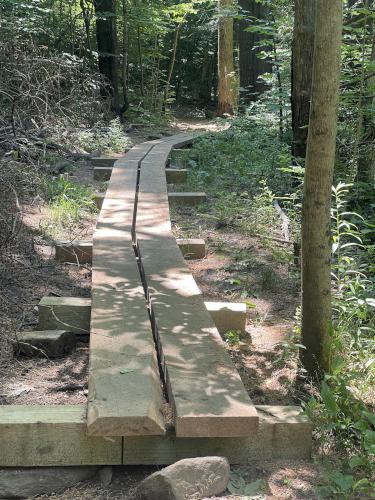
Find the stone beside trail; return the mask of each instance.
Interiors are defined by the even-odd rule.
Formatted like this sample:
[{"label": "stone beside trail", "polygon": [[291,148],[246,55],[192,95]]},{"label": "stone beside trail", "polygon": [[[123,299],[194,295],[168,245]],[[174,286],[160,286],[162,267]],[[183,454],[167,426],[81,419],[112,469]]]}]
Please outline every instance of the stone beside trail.
[{"label": "stone beside trail", "polygon": [[140,483],[132,499],[133,500],[185,500],[189,498],[196,498],[196,499],[218,495],[225,491],[229,481],[230,468],[228,460],[222,457],[215,457],[204,457],[184,459],[177,462],[151,475]]},{"label": "stone beside trail", "polygon": [[58,467],[26,468],[20,469],[16,468],[0,469],[0,499],[11,498],[29,498],[38,495],[55,493],[63,490],[92,477],[96,474],[98,467],[94,466],[88,466],[84,467]]}]

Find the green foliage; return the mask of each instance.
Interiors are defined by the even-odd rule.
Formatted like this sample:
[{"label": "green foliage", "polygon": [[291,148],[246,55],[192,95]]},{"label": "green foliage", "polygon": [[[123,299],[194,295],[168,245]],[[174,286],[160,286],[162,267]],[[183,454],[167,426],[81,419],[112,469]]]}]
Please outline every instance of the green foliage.
[{"label": "green foliage", "polygon": [[367,396],[375,385],[375,343],[374,286],[373,275],[366,275],[366,270],[361,267],[363,244],[360,230],[352,219],[361,219],[357,214],[347,211],[346,206],[350,185],[341,183],[333,189],[333,206],[332,211],[334,303],[335,316],[332,349],[332,364],[331,373],[326,375],[321,386],[320,397],[311,399],[306,406],[306,410],[318,427],[322,442],[328,443],[328,436],[335,438],[336,446],[345,448],[347,459],[343,460],[340,468],[328,468],[326,474],[325,483],[319,490],[321,497],[337,495],[341,498],[352,498],[356,494],[368,494],[374,492],[375,482],[370,479],[374,472],[375,446],[374,416],[366,403]]},{"label": "green foliage", "polygon": [[225,331],[224,338],[226,342],[229,346],[234,346],[240,343],[240,334],[238,331],[234,330],[228,330],[230,331],[226,332]]},{"label": "green foliage", "polygon": [[97,151],[98,150],[102,153],[112,153],[110,152],[120,153],[124,152],[132,146],[131,140],[126,135],[123,127],[118,118],[117,118],[110,121],[108,125],[100,125],[91,130],[82,131],[78,137],[78,142],[82,148],[89,152]]},{"label": "green foliage", "polygon": [[51,220],[45,227],[47,233],[52,234],[58,230],[57,226],[64,228],[73,228],[77,226],[88,213],[95,213],[97,209],[93,199],[91,190],[70,180],[66,173],[54,178],[44,178],[44,190],[49,204]]},{"label": "green foliage", "polygon": [[287,145],[275,140],[276,125],[274,121],[258,122],[249,118],[240,118],[233,121],[230,128],[219,133],[207,135],[197,140],[189,153],[189,157],[186,161],[190,171],[187,185],[179,187],[184,190],[204,190],[209,194],[212,202],[199,210],[202,216],[215,221],[218,228],[229,225],[240,228],[249,233],[260,232],[266,227],[269,235],[269,227],[274,224],[276,231],[279,226],[279,218],[272,205],[275,193],[281,193],[291,187],[291,176],[282,173],[279,168],[290,164],[290,156]]}]

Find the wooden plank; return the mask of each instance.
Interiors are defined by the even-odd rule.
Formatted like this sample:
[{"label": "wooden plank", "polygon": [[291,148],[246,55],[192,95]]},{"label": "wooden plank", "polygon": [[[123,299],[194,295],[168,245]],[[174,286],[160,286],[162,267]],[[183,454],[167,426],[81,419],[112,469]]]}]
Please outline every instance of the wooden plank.
[{"label": "wooden plank", "polygon": [[63,241],[59,240],[60,241],[55,241],[55,258],[61,262],[65,262],[81,264],[90,263],[92,262],[92,241],[86,240]]},{"label": "wooden plank", "polygon": [[221,335],[231,330],[238,331],[242,333],[245,332],[247,312],[246,303],[216,302],[207,302],[206,300],[205,305]]},{"label": "wooden plank", "polygon": [[208,198],[204,192],[169,192],[168,195],[168,199],[170,204],[177,207],[184,206],[195,206],[205,202]]},{"label": "wooden plank", "polygon": [[185,259],[199,259],[204,258],[206,253],[205,240],[196,238],[191,238],[189,239],[176,239],[176,242]]},{"label": "wooden plank", "polygon": [[108,181],[110,178],[112,172],[113,164],[109,166],[100,166],[94,167],[93,175],[94,179],[94,180],[101,181]]},{"label": "wooden plank", "polygon": [[39,312],[39,321],[38,330],[68,330],[77,334],[88,334],[90,321],[91,309],[91,299],[83,297],[62,297],[48,296],[42,298],[38,306]]},{"label": "wooden plank", "polygon": [[155,147],[141,163],[140,184],[136,226],[136,233],[143,268],[151,299],[152,312],[159,338],[159,347],[170,400],[174,407],[176,435],[180,437],[225,437],[248,436],[256,432],[258,425],[257,413],[226,351],[220,336],[204,304],[201,293],[187,267],[171,231],[165,175],[163,170],[170,151],[170,145],[163,143]]},{"label": "wooden plank", "polygon": [[95,204],[99,211],[101,210],[103,203],[105,195],[105,193],[95,193],[93,196],[93,200]]},{"label": "wooden plank", "polygon": [[[77,260],[80,264],[87,263],[92,264],[92,241],[86,240],[74,240],[70,241],[55,241],[56,259],[63,262],[77,263]],[[199,259],[204,258],[206,252],[204,239],[194,238],[188,239],[177,239],[176,241],[185,259]]]},{"label": "wooden plank", "polygon": [[167,183],[169,184],[169,183],[173,184],[182,183],[186,182],[187,178],[187,169],[170,168],[166,168],[165,170]]},{"label": "wooden plank", "polygon": [[95,465],[114,465],[121,464],[122,458],[122,438],[115,438],[107,439],[99,437],[88,437],[86,429],[86,405],[63,405],[45,406],[5,405],[0,407],[0,467],[52,466]]},{"label": "wooden plank", "polygon": [[123,155],[108,156],[96,157],[92,157],[90,160],[95,169],[96,166],[97,167],[113,167],[114,163],[122,156],[124,156],[125,152]]},{"label": "wooden plank", "polygon": [[91,321],[88,412],[87,415],[87,428],[90,435],[112,436],[147,435],[159,435],[165,432],[163,416],[161,412],[163,401],[157,359],[144,291],[132,242],[132,229],[139,161],[153,146],[147,143],[131,150],[126,156],[115,163],[94,235],[93,242],[92,308]]},{"label": "wooden plank", "polygon": [[302,415],[302,408],[290,406],[286,407],[278,406],[256,406],[259,416],[259,427],[257,432],[250,437],[232,438],[228,437],[212,438],[183,438],[168,434],[162,437],[150,437],[124,438],[124,444],[123,463],[127,465],[168,465],[184,458],[203,456],[225,456],[231,464],[247,464],[254,461],[281,459],[310,459],[312,447],[312,425],[306,416]]},{"label": "wooden plank", "polygon": [[59,466],[98,465],[167,465],[183,458],[213,455],[226,456],[232,464],[246,463],[256,460],[279,459],[307,459],[311,458],[312,438],[312,424],[302,413],[299,407],[287,406],[256,406],[260,421],[257,433],[250,437],[232,438],[180,438],[171,433],[161,436],[141,436],[105,438],[88,436],[86,430],[86,405],[62,405],[46,406],[6,405],[0,407],[0,467]]}]

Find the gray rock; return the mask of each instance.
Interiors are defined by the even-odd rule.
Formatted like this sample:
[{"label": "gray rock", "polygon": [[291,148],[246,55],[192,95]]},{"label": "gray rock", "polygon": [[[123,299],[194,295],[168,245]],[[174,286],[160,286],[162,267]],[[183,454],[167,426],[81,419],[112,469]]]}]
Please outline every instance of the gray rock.
[{"label": "gray rock", "polygon": [[141,482],[137,488],[134,496],[134,500],[184,500],[192,498],[198,499],[217,495],[225,491],[229,480],[230,467],[227,459],[222,457],[200,457],[181,460],[151,475]]},{"label": "gray rock", "polygon": [[83,466],[81,467],[50,467],[28,468],[12,468],[0,469],[0,498],[28,498],[36,495],[49,494],[63,490],[72,486],[95,475],[99,467],[91,466]]},{"label": "gray rock", "polygon": [[100,481],[103,486],[109,486],[112,480],[113,472],[113,471],[112,467],[108,466],[107,467],[103,467],[99,470],[98,474]]}]

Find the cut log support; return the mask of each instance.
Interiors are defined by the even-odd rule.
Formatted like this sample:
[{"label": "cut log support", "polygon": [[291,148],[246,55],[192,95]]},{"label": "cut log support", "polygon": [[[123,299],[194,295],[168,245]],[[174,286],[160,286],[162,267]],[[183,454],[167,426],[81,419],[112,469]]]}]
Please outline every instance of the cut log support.
[{"label": "cut log support", "polygon": [[88,436],[86,425],[86,405],[42,405],[2,405],[0,409],[0,466],[9,467],[64,466],[93,465],[119,465],[122,461],[122,438],[113,437],[109,439]]},{"label": "cut log support", "polygon": [[206,253],[205,242],[203,239],[177,239],[176,241],[185,259],[200,259],[204,258]]},{"label": "cut log support", "polygon": [[95,181],[107,181],[110,179],[112,171],[112,166],[96,166],[98,167],[94,167],[93,176]]},{"label": "cut log support", "polygon": [[184,183],[187,179],[187,169],[170,168],[166,168],[165,170],[167,183],[172,184]]},{"label": "cut log support", "polygon": [[244,333],[246,328],[246,323],[247,309],[245,303],[215,302],[205,302],[205,305],[213,320],[218,330],[222,335],[231,330],[240,331],[238,332]]},{"label": "cut log support", "polygon": [[88,240],[75,240],[73,241],[55,241],[55,258],[60,261],[64,262],[82,264],[92,263],[92,242]]},{"label": "cut log support", "polygon": [[63,329],[78,334],[88,335],[90,329],[91,303],[91,299],[80,297],[62,297],[48,296],[42,298],[39,304],[39,330],[48,330]]},{"label": "cut log support", "polygon": [[64,330],[44,330],[42,331],[27,331],[19,332],[15,344],[19,354],[25,355],[31,357],[42,356],[46,356],[50,358],[56,358],[64,356],[71,353],[76,347],[76,335],[72,332]]},{"label": "cut log support", "polygon": [[275,459],[307,459],[311,458],[312,436],[312,425],[306,416],[301,415],[301,408],[290,406],[255,406],[259,416],[259,429],[253,436],[236,438],[225,437],[213,438],[179,438],[171,433],[161,436],[142,436],[105,438],[88,436],[86,428],[86,405],[66,405],[42,406],[2,405],[0,409],[0,467],[61,466],[90,465],[167,465],[183,458],[202,456],[218,455],[227,457],[232,464],[246,464],[250,462]]},{"label": "cut log support", "polygon": [[168,197],[169,203],[173,206],[177,207],[184,206],[195,206],[205,202],[208,198],[204,192],[175,192],[173,193],[168,193]]}]

